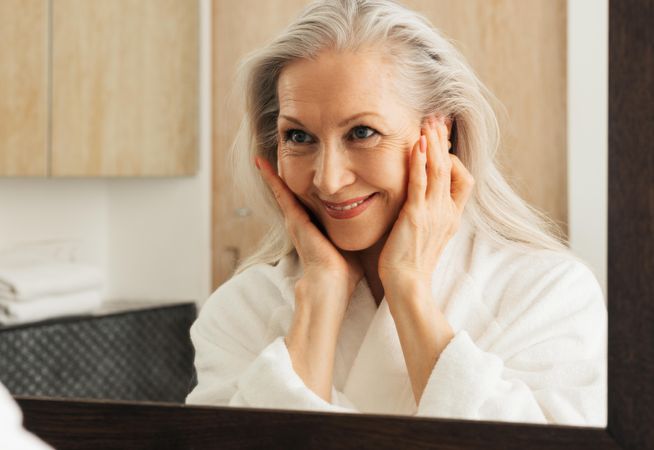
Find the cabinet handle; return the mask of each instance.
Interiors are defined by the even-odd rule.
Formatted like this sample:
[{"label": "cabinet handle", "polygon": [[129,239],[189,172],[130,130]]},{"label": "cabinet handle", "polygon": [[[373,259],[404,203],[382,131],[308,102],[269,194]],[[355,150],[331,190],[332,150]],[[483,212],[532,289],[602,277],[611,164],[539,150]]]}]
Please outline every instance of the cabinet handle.
[{"label": "cabinet handle", "polygon": [[239,217],[246,217],[251,215],[252,214],[252,210],[250,208],[244,207],[238,207],[240,208],[236,208],[234,211],[238,218]]}]

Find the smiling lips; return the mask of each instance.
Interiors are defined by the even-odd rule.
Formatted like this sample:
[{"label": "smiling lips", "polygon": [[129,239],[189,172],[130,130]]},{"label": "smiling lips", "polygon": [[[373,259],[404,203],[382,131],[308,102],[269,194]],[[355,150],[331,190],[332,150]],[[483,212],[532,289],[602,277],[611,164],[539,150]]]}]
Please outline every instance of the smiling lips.
[{"label": "smiling lips", "polygon": [[368,207],[375,196],[376,192],[367,196],[357,197],[341,203],[335,203],[322,201],[328,215],[337,219],[348,219],[356,216],[362,213]]}]

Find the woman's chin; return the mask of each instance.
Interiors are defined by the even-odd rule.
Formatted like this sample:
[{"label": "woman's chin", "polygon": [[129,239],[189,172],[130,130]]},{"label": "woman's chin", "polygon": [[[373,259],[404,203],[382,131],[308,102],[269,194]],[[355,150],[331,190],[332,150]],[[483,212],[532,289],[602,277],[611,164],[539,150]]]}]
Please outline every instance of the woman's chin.
[{"label": "woman's chin", "polygon": [[364,237],[356,236],[330,236],[331,242],[339,249],[345,251],[357,251],[364,250],[374,245],[377,241],[374,236],[368,236]]}]

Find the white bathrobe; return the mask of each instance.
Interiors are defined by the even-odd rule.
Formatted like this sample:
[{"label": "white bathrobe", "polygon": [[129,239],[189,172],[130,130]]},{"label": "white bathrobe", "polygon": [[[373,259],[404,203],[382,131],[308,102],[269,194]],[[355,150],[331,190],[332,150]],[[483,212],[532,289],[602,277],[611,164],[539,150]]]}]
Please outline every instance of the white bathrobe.
[{"label": "white bathrobe", "polygon": [[365,278],[356,286],[341,327],[335,355],[332,404],[325,401],[306,386],[294,370],[285,342],[294,310],[294,283],[301,275],[301,265],[294,251],[276,265],[258,264],[237,275],[219,287],[206,302],[191,329],[198,383],[186,400],[188,404],[424,416],[447,418],[558,424],[605,427],[607,414],[607,312],[601,289],[591,271],[581,262],[552,251],[522,251],[490,242],[464,222],[444,250],[432,277],[432,297],[456,334],[438,358],[418,405],[415,401],[400,342],[386,299],[377,307]]}]

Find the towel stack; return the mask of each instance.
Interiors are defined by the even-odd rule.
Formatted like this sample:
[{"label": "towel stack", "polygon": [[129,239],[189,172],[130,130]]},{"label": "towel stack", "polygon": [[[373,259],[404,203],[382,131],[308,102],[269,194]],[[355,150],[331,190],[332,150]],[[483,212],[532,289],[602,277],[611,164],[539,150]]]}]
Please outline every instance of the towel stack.
[{"label": "towel stack", "polygon": [[32,260],[28,262],[14,261],[10,263],[6,261],[0,261],[0,324],[12,324],[37,321],[57,317],[90,313],[98,309],[102,303],[102,289],[104,281],[102,272],[96,268],[79,263],[60,261]]}]

